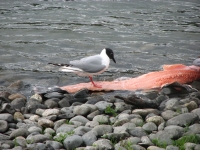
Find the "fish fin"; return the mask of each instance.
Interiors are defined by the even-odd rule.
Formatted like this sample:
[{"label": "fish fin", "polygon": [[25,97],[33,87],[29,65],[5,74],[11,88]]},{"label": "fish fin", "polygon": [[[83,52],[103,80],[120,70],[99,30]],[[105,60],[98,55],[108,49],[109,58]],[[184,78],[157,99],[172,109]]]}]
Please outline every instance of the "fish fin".
[{"label": "fish fin", "polygon": [[188,69],[188,66],[186,66],[182,64],[176,64],[172,65],[164,65],[162,66],[164,71],[173,70],[177,70]]}]

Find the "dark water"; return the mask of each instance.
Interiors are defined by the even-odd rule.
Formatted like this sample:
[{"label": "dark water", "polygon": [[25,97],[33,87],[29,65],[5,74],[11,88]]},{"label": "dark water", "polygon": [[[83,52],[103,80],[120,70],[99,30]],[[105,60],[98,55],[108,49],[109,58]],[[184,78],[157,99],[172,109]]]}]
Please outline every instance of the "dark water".
[{"label": "dark water", "polygon": [[161,65],[179,63],[190,65],[195,58],[200,54],[200,0],[156,0],[108,1],[56,1],[8,0],[0,0],[0,81],[1,85],[5,85],[15,80],[23,80],[26,84],[47,86],[72,84],[80,82],[88,82],[89,78],[79,77],[73,74],[69,74],[58,72],[57,68],[47,65],[49,62],[58,63],[67,63],[68,61],[99,53],[105,47],[113,48],[117,64],[111,63],[108,71],[98,76],[94,77],[95,80],[111,80],[115,78],[123,76],[134,77],[144,73],[161,69]]}]

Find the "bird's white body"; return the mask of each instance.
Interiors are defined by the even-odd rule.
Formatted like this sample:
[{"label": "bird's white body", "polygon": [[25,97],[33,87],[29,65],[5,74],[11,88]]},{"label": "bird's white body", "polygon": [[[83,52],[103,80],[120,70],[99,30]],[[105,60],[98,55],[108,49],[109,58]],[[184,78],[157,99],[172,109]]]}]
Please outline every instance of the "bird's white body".
[{"label": "bird's white body", "polygon": [[60,71],[67,72],[72,72],[80,76],[90,76],[97,75],[102,73],[108,68],[110,63],[110,59],[106,53],[106,51],[104,48],[101,53],[97,55],[86,57],[79,60],[72,61],[69,63],[73,66],[64,66],[59,69]]}]

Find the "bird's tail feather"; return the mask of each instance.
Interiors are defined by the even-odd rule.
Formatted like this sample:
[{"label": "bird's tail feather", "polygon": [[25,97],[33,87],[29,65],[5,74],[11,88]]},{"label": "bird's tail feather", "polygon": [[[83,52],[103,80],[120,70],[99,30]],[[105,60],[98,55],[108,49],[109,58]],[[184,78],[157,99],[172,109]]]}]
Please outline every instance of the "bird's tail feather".
[{"label": "bird's tail feather", "polygon": [[47,63],[55,66],[63,66],[67,67],[71,65],[67,64],[59,64],[51,63]]},{"label": "bird's tail feather", "polygon": [[82,70],[78,68],[70,67],[62,66],[64,67],[59,68],[59,71],[68,72],[78,72],[82,71]]}]

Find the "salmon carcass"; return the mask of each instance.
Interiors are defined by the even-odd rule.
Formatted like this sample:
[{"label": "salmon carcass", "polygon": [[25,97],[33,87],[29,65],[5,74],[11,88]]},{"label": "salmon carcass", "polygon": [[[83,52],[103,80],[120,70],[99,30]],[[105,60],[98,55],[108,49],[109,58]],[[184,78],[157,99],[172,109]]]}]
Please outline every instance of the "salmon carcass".
[{"label": "salmon carcass", "polygon": [[98,88],[94,87],[91,83],[83,83],[72,85],[62,87],[60,88],[67,91],[70,93],[74,93],[80,90],[85,88],[91,91],[102,91],[123,90],[130,90],[128,91],[137,90],[144,90],[149,89],[160,88],[166,84],[169,84],[174,82],[178,82],[182,84],[192,82],[192,81],[200,79],[200,67],[196,66],[187,66],[180,64],[175,64],[173,65],[164,65],[162,71],[152,72],[142,75],[138,77],[120,81],[101,81],[97,83],[103,86],[101,87],[103,88]]}]

